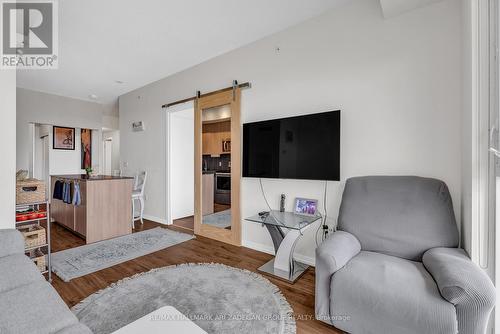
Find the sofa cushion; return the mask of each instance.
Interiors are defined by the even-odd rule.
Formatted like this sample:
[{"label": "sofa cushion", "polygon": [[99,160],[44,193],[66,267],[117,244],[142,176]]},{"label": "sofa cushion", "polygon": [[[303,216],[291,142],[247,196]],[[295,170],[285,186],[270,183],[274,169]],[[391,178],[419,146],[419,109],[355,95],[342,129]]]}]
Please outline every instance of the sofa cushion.
[{"label": "sofa cushion", "polygon": [[[415,262],[387,255],[372,252],[362,251],[343,267],[333,275],[331,283],[331,301],[330,310],[332,322],[335,326],[350,333],[396,333],[400,334],[443,333],[457,333],[457,321],[455,307],[440,296],[436,283],[420,262]],[[341,318],[345,316],[350,318]]]},{"label": "sofa cushion", "polygon": [[49,283],[45,281],[41,281],[26,285],[20,287],[0,294],[0,333],[39,334],[55,333],[62,329],[69,327],[78,323],[77,318],[69,309]]},{"label": "sofa cushion", "polygon": [[92,331],[86,326],[80,323],[67,327],[57,332],[56,334],[92,334]]},{"label": "sofa cushion", "polygon": [[17,288],[21,286],[35,282],[40,282],[44,281],[44,277],[41,275],[39,270],[33,262],[33,261],[23,254],[16,254],[0,258],[0,294],[6,291]]},{"label": "sofa cushion", "polygon": [[24,253],[24,239],[21,233],[15,229],[0,229],[0,258],[3,257],[15,254],[20,254]]}]

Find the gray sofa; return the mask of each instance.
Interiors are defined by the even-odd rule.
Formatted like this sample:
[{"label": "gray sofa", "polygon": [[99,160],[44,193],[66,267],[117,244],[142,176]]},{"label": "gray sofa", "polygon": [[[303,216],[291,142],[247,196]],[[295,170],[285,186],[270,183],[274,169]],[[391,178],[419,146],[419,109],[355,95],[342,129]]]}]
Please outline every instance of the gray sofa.
[{"label": "gray sofa", "polygon": [[317,318],[350,333],[396,333],[400,334],[443,333],[478,334],[485,332],[489,317],[495,303],[495,289],[489,278],[458,246],[458,235],[451,198],[446,184],[439,180],[409,176],[369,176],[347,179],[338,219],[338,230],[325,240],[316,251],[316,264],[315,309]]},{"label": "gray sofa", "polygon": [[35,265],[24,253],[24,242],[23,237],[16,229],[0,230],[0,334],[47,334],[51,333],[64,334],[88,334],[92,333],[85,325],[81,324],[52,287],[45,279]]}]

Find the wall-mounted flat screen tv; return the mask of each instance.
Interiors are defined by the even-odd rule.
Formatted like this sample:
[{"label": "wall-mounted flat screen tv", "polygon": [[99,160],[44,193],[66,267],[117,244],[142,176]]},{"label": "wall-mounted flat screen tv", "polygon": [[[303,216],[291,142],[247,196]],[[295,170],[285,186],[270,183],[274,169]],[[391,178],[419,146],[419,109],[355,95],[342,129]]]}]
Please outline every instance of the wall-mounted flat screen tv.
[{"label": "wall-mounted flat screen tv", "polygon": [[297,179],[324,180],[340,180],[340,110],[279,119],[243,124],[243,177]]}]

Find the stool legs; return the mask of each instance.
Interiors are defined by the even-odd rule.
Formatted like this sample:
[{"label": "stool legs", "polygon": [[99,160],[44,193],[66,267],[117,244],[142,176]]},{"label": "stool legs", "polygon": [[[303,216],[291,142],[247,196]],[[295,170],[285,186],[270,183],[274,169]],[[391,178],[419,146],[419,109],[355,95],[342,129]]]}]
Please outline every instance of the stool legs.
[{"label": "stool legs", "polygon": [[[143,223],[144,205],[144,199],[141,195],[140,197],[132,197],[132,227],[134,230],[135,226],[134,224],[135,220],[136,220],[140,220],[142,225]],[[139,200],[140,206],[140,216],[136,219],[135,214],[135,200]]]},{"label": "stool legs", "polygon": [[143,224],[143,220],[144,206],[144,199],[141,195],[141,197],[139,197],[140,205],[141,205],[140,212],[140,218],[141,224]]},{"label": "stool legs", "polygon": [[135,229],[135,224],[134,226],[135,218],[135,200],[136,199],[132,198],[132,229]]}]

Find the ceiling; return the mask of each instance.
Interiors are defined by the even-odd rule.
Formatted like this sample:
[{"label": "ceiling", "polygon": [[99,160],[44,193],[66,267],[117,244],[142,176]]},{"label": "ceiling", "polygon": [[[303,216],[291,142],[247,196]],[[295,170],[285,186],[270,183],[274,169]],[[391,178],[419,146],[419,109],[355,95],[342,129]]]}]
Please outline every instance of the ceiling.
[{"label": "ceiling", "polygon": [[140,1],[134,0],[65,0],[59,2],[59,70],[19,70],[17,74],[17,86],[24,88],[103,103],[112,103],[120,95],[200,63],[216,56],[297,24],[344,3],[349,0],[144,0]]},{"label": "ceiling", "polygon": [[380,0],[382,10],[385,18],[389,18],[394,17],[417,8],[423,7],[443,0]]}]

